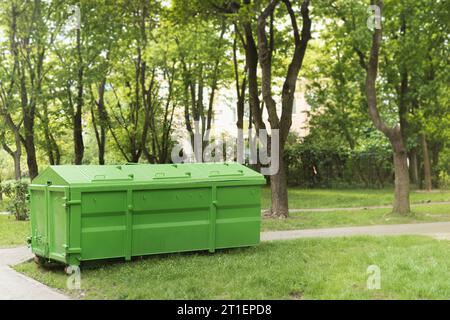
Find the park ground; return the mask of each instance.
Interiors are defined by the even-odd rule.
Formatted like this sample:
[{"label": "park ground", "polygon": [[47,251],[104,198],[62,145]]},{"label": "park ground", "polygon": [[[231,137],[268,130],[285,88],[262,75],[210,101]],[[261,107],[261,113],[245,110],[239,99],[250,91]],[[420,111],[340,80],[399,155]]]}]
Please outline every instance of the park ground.
[{"label": "park ground", "polygon": [[[375,206],[392,205],[394,189],[313,189],[289,188],[289,205],[291,209],[298,208],[303,208],[307,209],[316,208],[331,208],[354,207]],[[450,190],[435,190],[430,192],[426,192],[421,190],[413,190],[410,195],[411,203],[416,204],[434,202],[450,202]],[[266,208],[270,207],[270,188],[266,187],[262,189],[262,208]]]},{"label": "park ground", "polygon": [[[440,241],[425,237],[413,236],[399,237],[359,237],[320,239],[308,239],[272,242],[264,242],[260,246],[252,248],[223,250],[212,255],[208,253],[191,253],[151,256],[128,263],[122,261],[112,262],[104,262],[83,267],[81,277],[81,291],[72,291],[65,289],[67,277],[61,268],[43,269],[30,262],[16,266],[17,270],[51,287],[59,289],[74,298],[97,299],[446,299],[450,298],[449,267],[450,241]],[[371,265],[379,266],[381,273],[381,290],[367,290],[367,268]]]},{"label": "park ground", "polygon": [[0,216],[0,248],[22,246],[26,244],[26,240],[30,235],[31,231],[29,221],[16,221],[14,217],[10,215],[2,214]]},{"label": "park ground", "polygon": [[[60,266],[44,269],[31,262],[16,265],[15,269],[51,287],[59,289],[73,298],[96,299],[329,299],[448,299],[450,295],[450,284],[443,279],[450,279],[450,241],[418,236],[391,236],[379,237],[360,236],[353,237],[265,242],[254,248],[224,250],[212,255],[208,253],[189,253],[151,256],[128,263],[120,261],[102,261],[85,265],[82,270],[82,291],[65,290],[67,278]],[[414,214],[408,218],[391,215],[389,208],[372,208],[391,204],[393,190],[316,190],[290,189],[290,207],[295,210],[288,219],[263,219],[261,231],[304,229],[389,224],[450,221],[450,191],[439,191],[428,193],[417,191],[411,193]],[[0,247],[22,246],[29,231],[29,222],[17,222],[11,217],[0,215]],[[367,290],[367,269],[368,265],[377,265],[381,271],[381,290]],[[263,189],[263,209],[270,205],[269,189]]]}]

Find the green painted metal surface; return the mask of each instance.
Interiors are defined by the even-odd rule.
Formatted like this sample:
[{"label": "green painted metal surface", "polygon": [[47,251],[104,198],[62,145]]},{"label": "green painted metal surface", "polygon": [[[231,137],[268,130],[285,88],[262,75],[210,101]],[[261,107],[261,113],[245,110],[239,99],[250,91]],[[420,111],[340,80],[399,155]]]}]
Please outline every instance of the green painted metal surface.
[{"label": "green painted metal surface", "polygon": [[110,258],[124,258],[129,261],[133,256],[199,250],[208,250],[213,253],[216,249],[259,245],[261,215],[260,211],[261,185],[266,182],[262,175],[238,163],[197,163],[199,164],[94,166],[50,166],[34,179],[30,187],[30,210],[32,230],[31,244],[32,250],[36,255],[75,266],[83,261]]}]

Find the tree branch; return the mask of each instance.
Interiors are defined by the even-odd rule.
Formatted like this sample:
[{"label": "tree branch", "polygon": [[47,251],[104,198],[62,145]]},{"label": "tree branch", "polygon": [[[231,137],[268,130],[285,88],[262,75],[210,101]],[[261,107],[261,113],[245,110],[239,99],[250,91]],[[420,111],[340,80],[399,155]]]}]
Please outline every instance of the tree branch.
[{"label": "tree branch", "polygon": [[[378,67],[379,53],[381,44],[382,34],[381,28],[379,29],[375,29],[372,39],[372,46],[371,46],[369,62],[367,70],[366,83],[365,81],[367,101],[369,110],[369,114],[375,127],[382,132],[389,138],[393,138],[395,129],[389,128],[383,121],[380,116],[377,104],[376,91],[376,80],[378,72]],[[378,0],[378,5],[381,11],[382,4],[382,0]]]},{"label": "tree branch", "polygon": [[272,0],[266,8],[262,12],[258,20],[258,26],[257,30],[259,46],[259,53],[260,59],[259,59],[262,72],[262,93],[264,102],[265,102],[269,117],[269,121],[273,130],[279,128],[279,118],[276,109],[276,103],[272,96],[272,87],[271,83],[272,79],[272,59],[270,47],[266,33],[266,21],[269,16],[271,16],[279,2],[279,0]]}]

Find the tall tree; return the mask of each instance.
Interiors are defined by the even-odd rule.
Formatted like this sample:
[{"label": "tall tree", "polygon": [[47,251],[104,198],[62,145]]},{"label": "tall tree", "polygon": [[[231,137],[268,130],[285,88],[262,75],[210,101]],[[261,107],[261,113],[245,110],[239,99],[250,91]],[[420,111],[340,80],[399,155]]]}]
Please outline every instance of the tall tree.
[{"label": "tall tree", "polygon": [[[302,66],[308,43],[311,38],[311,20],[309,14],[309,7],[310,1],[306,0],[302,2],[300,12],[302,19],[302,30],[299,29],[296,15],[294,11],[290,0],[276,1],[278,0],[272,0],[263,11],[258,20],[258,30],[257,28],[260,63],[262,74],[262,94],[268,114],[270,126],[272,130],[279,130],[279,148],[280,152],[278,156],[279,168],[277,173],[270,176],[272,195],[272,204],[271,211],[273,216],[282,216],[287,217],[289,213],[288,203],[287,184],[285,165],[283,159],[283,152],[292,122],[292,116],[294,97],[298,76]],[[291,24],[293,35],[294,50],[287,71],[281,93],[281,117],[278,116],[276,102],[273,96],[272,77],[274,47],[273,22],[274,11],[281,1],[286,8]],[[266,31],[267,19],[271,17],[271,24],[269,28],[269,38]]]},{"label": "tall tree", "polygon": [[112,88],[106,98],[110,105],[107,109],[108,126],[116,146],[125,159],[130,162],[139,162],[143,156],[149,163],[165,163],[169,161],[172,126],[175,109],[178,102],[179,90],[175,86],[180,86],[178,76],[180,68],[174,36],[165,29],[172,27],[163,11],[159,1],[139,1],[137,2],[126,2],[125,20],[126,30],[121,37],[122,48],[115,53],[116,59],[109,81]]},{"label": "tall tree", "polygon": [[240,33],[238,26],[235,23],[234,28],[233,53],[233,66],[235,81],[236,95],[237,99],[236,103],[237,119],[236,125],[238,130],[237,137],[238,142],[237,151],[237,161],[243,163],[244,161],[244,132],[243,134],[244,126],[244,118],[246,97],[247,87],[247,65],[245,64],[242,77],[239,67],[238,48],[240,42],[244,48],[246,45],[245,41]]},{"label": "tall tree", "polygon": [[[213,109],[218,87],[220,82],[223,78],[224,74],[220,72],[225,64],[224,54],[226,41],[225,34],[227,27],[224,20],[220,21],[208,21],[200,23],[191,22],[188,26],[184,25],[179,31],[176,37],[179,53],[179,58],[182,72],[181,76],[183,81],[185,97],[185,108],[184,113],[186,129],[191,139],[192,147],[196,144],[201,143],[202,148],[195,148],[195,157],[196,161],[202,161],[202,155],[201,151],[206,141],[209,140],[209,133],[211,129],[214,113]],[[201,141],[195,141],[195,137],[201,138]]]},{"label": "tall tree", "polygon": [[98,163],[104,166],[109,127],[108,126],[108,114],[106,97],[109,86],[108,82],[113,73],[114,65],[117,61],[117,57],[118,53],[123,54],[121,50],[119,41],[123,38],[124,32],[122,27],[126,6],[120,2],[116,3],[105,3],[100,5],[96,5],[95,15],[90,18],[90,28],[86,31],[90,33],[91,41],[95,43],[95,48],[94,52],[97,52],[96,58],[92,60],[92,65],[87,76],[91,79],[89,83],[91,121],[97,145],[98,153]]},{"label": "tall tree", "polygon": [[108,27],[115,17],[110,19],[102,24],[99,20],[101,17],[105,17],[106,8],[110,8],[106,4],[98,5],[90,1],[82,0],[84,1],[72,1],[68,3],[74,8],[73,12],[66,12],[58,17],[61,20],[66,22],[69,17],[73,20],[63,28],[59,34],[59,39],[52,48],[59,61],[59,65],[60,69],[58,73],[59,85],[63,89],[60,98],[62,104],[67,113],[69,124],[72,130],[74,163],[77,165],[83,164],[85,150],[85,146],[83,134],[84,130],[83,116],[85,113],[85,107],[89,100],[89,89],[94,81],[97,81],[98,76],[93,72],[99,72],[98,64],[100,64],[102,59],[102,53],[105,48],[104,33],[111,30]]},{"label": "tall tree", "polygon": [[24,1],[21,4],[21,10],[17,18],[17,42],[18,48],[14,53],[18,62],[17,71],[20,96],[20,102],[23,118],[23,128],[24,133],[21,137],[22,142],[27,154],[27,162],[30,179],[32,179],[38,175],[38,168],[35,144],[35,127],[36,109],[41,100],[43,80],[46,72],[44,61],[47,53],[48,43],[52,41],[52,34],[48,32],[47,22],[55,7],[51,4],[44,3],[40,0]]},{"label": "tall tree", "polygon": [[117,80],[124,84],[124,88],[117,88],[114,82],[112,90],[114,95],[116,107],[112,109],[108,118],[109,128],[117,147],[128,162],[138,162],[143,154],[147,140],[150,123],[150,108],[148,107],[149,95],[155,95],[155,74],[154,69],[148,67],[146,60],[146,51],[148,47],[148,35],[155,25],[155,21],[149,9],[153,9],[147,1],[138,1],[134,3],[130,2],[126,2],[126,13],[124,21],[127,31],[124,35],[124,39],[127,47],[133,50],[130,58],[126,56],[123,48],[121,52],[124,56],[120,58],[119,63],[123,64],[120,68],[116,68],[115,72],[123,73],[123,75],[118,75]]},{"label": "tall tree", "polygon": [[[369,60],[367,67],[366,88],[366,92],[369,114],[375,127],[383,133],[389,140],[393,149],[394,153],[395,185],[395,195],[393,212],[405,215],[410,213],[409,190],[409,174],[407,162],[407,152],[404,139],[402,135],[402,129],[401,124],[397,124],[393,127],[389,127],[382,119],[378,108],[376,86],[376,82],[378,71],[378,61],[382,37],[381,24],[381,20],[379,28],[375,28],[373,34]],[[377,5],[381,13],[383,1],[378,0]]]},{"label": "tall tree", "polygon": [[[38,0],[30,1],[9,1],[11,18],[9,31],[10,51],[10,56],[12,60],[12,68],[9,91],[3,93],[5,103],[9,105],[17,103],[22,114],[14,118],[12,110],[8,110],[5,114],[5,119],[8,126],[14,133],[16,142],[15,163],[19,157],[18,138],[26,151],[28,171],[31,180],[38,175],[38,168],[35,141],[35,121],[38,105],[42,104],[43,83],[48,67],[45,62],[49,45],[54,39],[54,33],[50,32],[48,23],[60,2],[49,3]],[[16,163],[16,170],[20,169]]]},{"label": "tall tree", "polygon": [[[19,124],[16,124],[13,118],[14,110],[14,98],[15,88],[17,81],[19,59],[17,39],[17,18],[19,14],[17,7],[15,3],[11,3],[9,8],[4,8],[10,18],[8,31],[9,33],[9,47],[2,50],[3,55],[2,60],[3,60],[1,73],[0,90],[0,100],[2,104],[1,106],[0,113],[2,116],[5,124],[1,131],[1,135],[0,138],[3,149],[13,158],[14,164],[15,179],[20,180],[22,175],[21,170],[21,163],[20,165],[22,150],[20,128],[22,121],[21,119]],[[6,132],[10,130],[13,134],[15,145],[15,151],[7,143]],[[13,59],[9,59],[4,54],[4,52],[9,50]]]}]

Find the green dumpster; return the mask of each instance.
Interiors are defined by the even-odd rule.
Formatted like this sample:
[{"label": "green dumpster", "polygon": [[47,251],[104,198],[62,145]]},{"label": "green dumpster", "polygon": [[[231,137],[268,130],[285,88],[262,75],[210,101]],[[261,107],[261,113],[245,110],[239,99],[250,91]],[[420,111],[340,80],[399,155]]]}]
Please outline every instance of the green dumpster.
[{"label": "green dumpster", "polygon": [[217,249],[258,245],[260,238],[261,185],[266,182],[262,175],[242,165],[235,163],[198,163],[192,164],[98,166],[50,166],[34,179],[30,187],[30,209],[32,232],[30,240],[33,253],[40,259],[59,261],[68,265],[78,265],[83,261],[111,258],[124,258],[129,261],[131,257],[153,254],[201,250],[213,252]]}]

